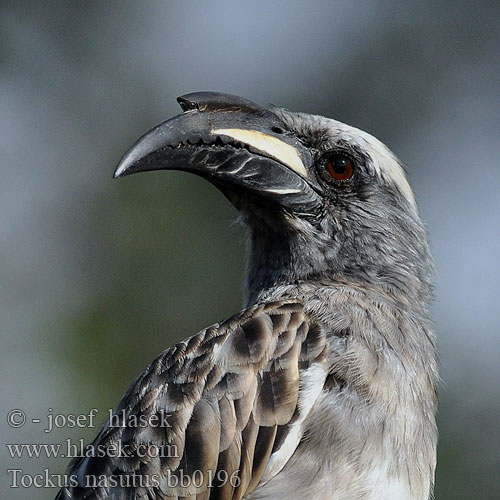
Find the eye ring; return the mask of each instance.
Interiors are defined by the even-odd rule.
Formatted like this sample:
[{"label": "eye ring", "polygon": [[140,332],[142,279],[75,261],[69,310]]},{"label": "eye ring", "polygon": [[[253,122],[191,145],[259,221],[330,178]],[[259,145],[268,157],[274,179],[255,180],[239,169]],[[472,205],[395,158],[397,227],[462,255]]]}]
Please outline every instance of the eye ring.
[{"label": "eye ring", "polygon": [[326,167],[326,172],[330,177],[336,181],[343,182],[349,181],[354,175],[355,169],[355,165],[353,160],[348,156],[344,154],[340,153],[335,153],[337,154],[330,155],[325,159],[324,163]]}]

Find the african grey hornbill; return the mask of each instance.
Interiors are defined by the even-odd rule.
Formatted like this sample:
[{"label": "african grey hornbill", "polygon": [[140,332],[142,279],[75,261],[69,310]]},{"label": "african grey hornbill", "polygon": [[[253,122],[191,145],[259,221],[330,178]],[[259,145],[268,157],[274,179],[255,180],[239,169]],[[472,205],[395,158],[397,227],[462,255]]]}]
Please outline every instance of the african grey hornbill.
[{"label": "african grey hornbill", "polygon": [[128,390],[115,412],[121,425],[108,423],[87,450],[87,455],[70,464],[68,487],[61,491],[58,498],[93,499],[244,499],[427,500],[431,494],[435,469],[437,432],[435,426],[437,370],[435,339],[427,311],[431,292],[431,261],[425,231],[400,161],[379,141],[366,133],[331,119],[262,106],[236,96],[204,92],[179,97],[183,113],[161,124],[143,136],[121,160],[114,177],[155,169],[173,169],[192,172],[209,180],[238,208],[250,235],[247,277],[248,299],[245,310],[162,352]]}]

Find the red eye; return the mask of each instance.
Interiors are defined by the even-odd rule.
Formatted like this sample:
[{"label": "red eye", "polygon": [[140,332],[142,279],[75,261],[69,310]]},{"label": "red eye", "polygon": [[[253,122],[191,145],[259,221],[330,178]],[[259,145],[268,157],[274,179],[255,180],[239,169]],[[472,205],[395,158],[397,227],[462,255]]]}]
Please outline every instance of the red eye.
[{"label": "red eye", "polygon": [[350,158],[343,156],[339,156],[329,160],[327,164],[327,168],[330,175],[333,179],[340,181],[344,181],[348,180],[353,176],[354,170],[353,164]]}]

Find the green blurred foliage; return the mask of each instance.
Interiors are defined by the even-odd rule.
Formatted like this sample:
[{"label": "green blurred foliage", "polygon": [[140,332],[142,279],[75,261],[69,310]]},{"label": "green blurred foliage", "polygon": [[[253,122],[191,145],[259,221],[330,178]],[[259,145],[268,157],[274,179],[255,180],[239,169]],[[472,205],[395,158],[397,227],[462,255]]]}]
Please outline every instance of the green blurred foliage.
[{"label": "green blurred foliage", "polygon": [[[243,279],[244,235],[241,227],[236,223],[237,213],[213,187],[200,179],[173,172],[157,172],[116,181],[116,189],[105,195],[106,200],[97,200],[90,214],[91,239],[96,248],[92,264],[93,272],[100,272],[100,291],[88,301],[83,300],[67,320],[66,330],[70,333],[60,347],[62,357],[68,364],[68,369],[81,371],[84,376],[81,380],[83,386],[100,386],[105,382],[109,394],[101,394],[102,402],[93,397],[80,402],[87,405],[98,404],[112,406],[135,374],[139,372],[162,350],[243,307]],[[120,389],[110,398],[113,386]]]}]

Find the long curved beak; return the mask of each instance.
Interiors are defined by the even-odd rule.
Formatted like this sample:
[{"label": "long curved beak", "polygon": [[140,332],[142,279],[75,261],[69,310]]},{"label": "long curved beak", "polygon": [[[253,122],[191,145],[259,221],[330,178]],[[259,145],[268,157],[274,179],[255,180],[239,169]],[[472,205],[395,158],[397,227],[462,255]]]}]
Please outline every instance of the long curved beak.
[{"label": "long curved beak", "polygon": [[311,210],[319,201],[318,196],[312,186],[309,171],[312,161],[311,153],[295,136],[285,130],[282,122],[270,109],[236,96],[210,92],[198,92],[177,98],[183,113],[160,124],[142,136],[121,160],[114,174],[115,179],[139,172],[161,169],[188,171],[204,177],[223,189],[226,194],[228,188],[243,189],[292,209],[305,209],[307,204]]}]

